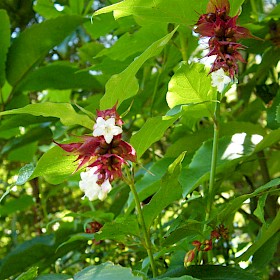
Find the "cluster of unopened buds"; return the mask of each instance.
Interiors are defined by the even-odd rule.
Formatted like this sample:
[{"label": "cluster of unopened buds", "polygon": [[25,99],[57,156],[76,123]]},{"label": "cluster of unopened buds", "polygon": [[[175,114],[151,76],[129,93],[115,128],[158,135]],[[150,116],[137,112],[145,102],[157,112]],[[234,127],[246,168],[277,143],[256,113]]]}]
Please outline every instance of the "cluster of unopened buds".
[{"label": "cluster of unopened buds", "polygon": [[223,226],[225,225],[219,225],[216,229],[212,230],[211,234],[210,239],[207,239],[201,242],[197,240],[193,241],[192,244],[195,248],[187,252],[186,256],[185,254],[184,264],[185,266],[189,266],[194,259],[196,254],[196,252],[205,252],[209,251],[213,249],[213,241],[217,240],[221,238],[225,239],[226,241],[228,238],[228,229]]},{"label": "cluster of unopened buds", "polygon": [[[85,230],[86,233],[90,234],[99,232],[99,231],[103,226],[103,225],[96,221],[92,221],[94,222],[89,222],[87,225],[87,226]],[[101,239],[100,241],[97,241],[94,239],[92,240],[95,245],[99,245],[101,243]]]},{"label": "cluster of unopened buds", "polygon": [[96,122],[93,128],[93,132],[92,136],[83,136],[81,137],[83,141],[75,143],[63,144],[55,143],[67,152],[77,155],[78,166],[76,171],[86,166],[86,171],[80,173],[81,179],[79,183],[80,188],[91,201],[97,199],[104,200],[112,189],[111,182],[116,179],[122,177],[122,166],[130,161],[135,162],[136,160],[136,154],[134,148],[126,142],[122,140],[122,128],[123,122],[118,114],[116,110],[116,105],[113,108],[105,110],[97,110],[97,117]]},{"label": "cluster of unopened buds", "polygon": [[239,52],[239,50],[245,49],[245,46],[236,42],[240,39],[245,38],[257,38],[251,35],[249,30],[236,24],[239,15],[233,17],[229,16],[230,10],[230,5],[228,0],[210,0],[207,7],[207,13],[200,16],[196,24],[194,31],[204,37],[210,37],[208,42],[209,48],[209,52],[206,56],[216,55],[216,58],[210,70],[211,73],[220,69],[220,77],[225,71],[229,76],[224,83],[228,83],[230,78],[233,79],[238,72],[237,60],[246,63],[242,56]]}]

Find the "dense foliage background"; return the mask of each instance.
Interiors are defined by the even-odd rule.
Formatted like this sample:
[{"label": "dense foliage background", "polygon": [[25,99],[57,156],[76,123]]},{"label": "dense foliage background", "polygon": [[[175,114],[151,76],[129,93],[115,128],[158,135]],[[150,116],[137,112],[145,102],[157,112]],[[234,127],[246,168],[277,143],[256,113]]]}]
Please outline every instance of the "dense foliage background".
[{"label": "dense foliage background", "polygon": [[[280,218],[278,201],[280,177],[280,86],[280,6],[279,1],[247,0],[231,0],[231,16],[241,13],[237,22],[262,40],[247,39],[241,42],[249,48],[241,52],[248,63],[239,65],[238,83],[234,84],[221,100],[220,137],[215,183],[215,196],[210,217],[207,213],[208,186],[212,148],[214,109],[217,89],[211,87],[211,79],[208,73],[211,60],[202,58],[208,45],[192,30],[200,15],[205,13],[208,0],[127,0],[123,1],[63,0],[1,0],[0,5],[0,137],[1,157],[0,182],[0,279],[70,279],[146,279],[152,277],[146,252],[141,242],[143,237],[138,225],[134,202],[128,186],[121,180],[113,184],[113,189],[105,201],[81,199],[83,195],[78,186],[80,172],[72,174],[76,168],[75,157],[68,155],[52,142],[73,142],[79,136],[92,133],[96,109],[108,109],[118,102],[118,112],[123,116],[125,137],[136,149],[138,161],[135,167],[135,180],[146,224],[150,232],[159,277],[166,279],[279,279],[279,241]],[[194,249],[193,241],[206,242],[213,230],[222,230],[224,236],[213,243],[213,250],[197,252],[193,261],[184,265],[184,259],[187,253]],[[98,233],[85,233],[93,221],[104,225]]]}]

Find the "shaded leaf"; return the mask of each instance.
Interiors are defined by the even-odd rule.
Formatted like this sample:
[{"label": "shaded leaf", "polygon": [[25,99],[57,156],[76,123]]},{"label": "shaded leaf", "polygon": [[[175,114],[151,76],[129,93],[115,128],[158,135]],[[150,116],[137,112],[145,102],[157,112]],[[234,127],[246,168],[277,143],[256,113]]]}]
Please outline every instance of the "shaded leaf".
[{"label": "shaded leaf", "polygon": [[225,266],[211,265],[198,265],[196,266],[191,266],[187,268],[186,273],[191,276],[196,277],[202,280],[221,280],[219,279],[228,280],[237,280],[235,279],[242,280],[260,280],[260,278],[255,275],[248,272],[240,268],[236,267]]},{"label": "shaded leaf", "polygon": [[247,260],[269,240],[273,237],[273,235],[277,233],[280,229],[280,212],[279,210],[276,216],[268,227],[263,229],[261,235],[259,239],[255,240],[255,242],[240,256],[236,259],[236,262],[245,261]]},{"label": "shaded leaf", "polygon": [[18,211],[22,211],[27,209],[35,203],[32,196],[28,195],[22,195],[18,198],[14,199],[14,198],[8,201],[2,206],[0,206],[0,216],[6,216],[14,213]]},{"label": "shaded leaf", "polygon": [[4,10],[0,10],[0,36],[1,40],[0,57],[0,88],[4,85],[6,77],[5,73],[6,67],[6,57],[10,43],[10,24],[9,17],[6,11]]},{"label": "shaded leaf", "polygon": [[94,235],[96,236],[94,236],[97,241],[107,239],[115,240],[119,241],[123,241],[123,239],[129,235],[138,236],[140,235],[139,230],[138,221],[137,223],[137,218],[134,214],[134,216],[130,216],[124,217],[120,216],[115,220],[114,221],[105,223],[104,225],[99,232]]},{"label": "shaded leaf", "polygon": [[[211,167],[212,145],[213,140],[208,140],[197,150],[189,166],[183,168],[179,180],[183,188],[183,196],[185,196],[191,192],[203,181],[208,180]],[[217,167],[217,174],[220,172],[228,172],[228,168],[235,166],[240,160],[246,156],[250,156],[253,151],[254,145],[251,141],[251,136],[245,134],[236,134],[230,137],[226,136],[220,139],[219,140],[219,144]],[[242,137],[243,139],[241,142],[238,137]]]},{"label": "shaded leaf", "polygon": [[10,47],[7,60],[7,79],[11,85],[16,86],[47,54],[51,49],[57,45],[67,36],[72,32],[81,24],[85,21],[82,17],[74,15],[67,15],[47,20],[41,23],[32,25],[31,27],[27,29],[18,36]]},{"label": "shaded leaf", "polygon": [[40,68],[30,73],[27,77],[22,80],[18,86],[18,90],[23,91],[31,90],[32,91],[40,91],[46,89],[83,89],[90,90],[101,91],[103,88],[93,75],[88,72],[83,71],[79,72],[77,71],[81,70],[74,64],[62,62],[56,62]]},{"label": "shaded leaf", "polygon": [[167,174],[162,178],[161,182],[161,186],[157,193],[154,195],[149,203],[143,207],[143,213],[147,228],[149,228],[154,220],[161,211],[174,201],[179,199],[182,195],[182,190],[180,185],[178,181],[178,177],[180,173],[182,160],[184,159],[185,153],[183,153],[169,166]]},{"label": "shaded leaf", "polygon": [[78,273],[74,275],[74,280],[93,280],[91,279],[98,280],[118,280],[122,279],[129,280],[142,280],[142,277],[136,276],[133,275],[131,269],[129,268],[125,268],[118,265],[113,265],[115,264],[107,262],[100,265],[94,266],[90,266],[84,269]]},{"label": "shaded leaf", "polygon": [[106,109],[111,107],[118,102],[118,106],[125,100],[136,95],[139,87],[137,80],[135,76],[138,71],[144,63],[146,61],[150,58],[159,54],[172,37],[176,30],[176,29],[159,40],[155,42],[151,45],[139,56],[122,72],[119,74],[113,75],[107,83],[106,86],[106,91],[105,95],[101,98],[100,105],[101,109]]},{"label": "shaded leaf", "polygon": [[14,249],[7,254],[2,260],[0,267],[0,280],[5,279],[12,275],[23,271],[31,265],[35,265],[41,259],[53,252],[54,239],[54,235],[48,235],[44,236],[39,236],[25,242],[19,245]]},{"label": "shaded leaf", "polygon": [[73,235],[68,239],[68,240],[62,243],[58,246],[57,250],[64,246],[64,245],[74,242],[78,241],[82,241],[87,242],[88,240],[92,240],[94,238],[94,234],[82,233],[78,233]]}]

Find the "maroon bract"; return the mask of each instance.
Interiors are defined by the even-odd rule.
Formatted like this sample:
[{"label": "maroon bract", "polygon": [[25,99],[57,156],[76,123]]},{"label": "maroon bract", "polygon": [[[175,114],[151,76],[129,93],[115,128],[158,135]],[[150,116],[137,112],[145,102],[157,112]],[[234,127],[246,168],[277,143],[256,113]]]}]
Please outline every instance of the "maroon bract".
[{"label": "maroon bract", "polygon": [[[81,136],[82,141],[77,143],[63,144],[55,143],[67,152],[78,156],[76,159],[79,163],[76,171],[85,166],[91,168],[95,167],[96,171],[94,173],[96,175],[98,185],[102,185],[108,179],[111,183],[114,179],[122,177],[122,165],[127,163],[128,160],[134,162],[136,161],[136,153],[133,147],[128,143],[122,140],[122,134],[118,134],[113,136],[112,140],[108,143],[103,136]],[[116,111],[116,104],[113,108],[101,111],[97,110],[97,117],[106,120],[111,119],[115,119],[115,125],[121,126],[123,122]]]},{"label": "maroon bract", "polygon": [[244,38],[257,38],[251,35],[249,30],[236,24],[238,15],[231,17],[229,16],[230,8],[229,0],[210,0],[207,7],[207,13],[200,16],[200,17],[196,24],[194,31],[204,37],[210,37],[208,42],[209,48],[209,52],[206,56],[216,55],[216,58],[210,70],[210,73],[222,68],[226,73],[227,71],[232,79],[238,72],[238,68],[237,61],[246,62],[238,51],[246,47],[241,44],[237,43],[237,40]]}]

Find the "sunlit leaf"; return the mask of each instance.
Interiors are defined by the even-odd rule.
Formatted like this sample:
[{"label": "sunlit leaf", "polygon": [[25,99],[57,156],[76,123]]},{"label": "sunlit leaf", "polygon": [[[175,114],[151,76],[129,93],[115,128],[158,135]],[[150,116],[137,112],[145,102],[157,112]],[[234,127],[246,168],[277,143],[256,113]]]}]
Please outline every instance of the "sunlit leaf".
[{"label": "sunlit leaf", "polygon": [[178,119],[180,115],[175,116],[171,117],[166,116],[160,117],[161,116],[150,118],[149,118],[139,131],[132,136],[130,141],[131,145],[135,148],[136,152],[138,158],[140,158],[143,154],[152,144],[161,139],[164,133],[167,129],[169,127]]},{"label": "sunlit leaf", "polygon": [[188,63],[182,63],[179,69],[175,73],[169,83],[167,96],[166,97],[168,105],[171,109],[178,105],[190,105],[184,108],[185,110],[190,112],[191,115],[198,118],[200,117],[211,116],[213,113],[213,105],[215,101],[211,85],[211,81],[210,77],[205,69],[203,65],[199,64],[188,65]]},{"label": "sunlit leaf", "polygon": [[38,274],[38,267],[32,267],[27,271],[18,276],[15,280],[29,280],[37,278]]},{"label": "sunlit leaf", "polygon": [[21,114],[30,114],[36,116],[53,117],[60,118],[61,122],[65,125],[69,126],[74,125],[80,125],[92,129],[94,122],[88,116],[81,114],[76,113],[73,107],[68,103],[56,103],[46,102],[44,103],[30,104],[22,108],[10,110],[8,111],[0,112],[0,115]]},{"label": "sunlit leaf", "polygon": [[205,13],[208,0],[204,0],[197,2],[191,1],[179,0],[167,1],[169,0],[159,0],[155,1],[149,0],[126,0],[103,8],[94,13],[97,15],[114,11],[114,17],[117,18],[133,15],[139,20],[155,21],[188,25],[192,25],[196,22],[198,17],[197,13]]}]

